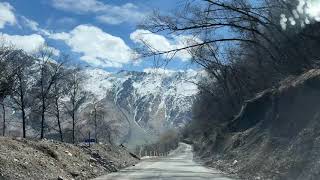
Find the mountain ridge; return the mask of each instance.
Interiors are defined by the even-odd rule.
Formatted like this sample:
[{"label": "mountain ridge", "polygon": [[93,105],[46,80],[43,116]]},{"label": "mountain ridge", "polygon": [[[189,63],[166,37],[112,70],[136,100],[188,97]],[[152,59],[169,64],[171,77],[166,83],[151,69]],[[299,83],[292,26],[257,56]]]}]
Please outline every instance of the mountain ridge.
[{"label": "mountain ridge", "polygon": [[[87,78],[83,85],[84,89],[92,94],[98,101],[102,102],[107,101],[112,102],[117,109],[113,110],[123,115],[122,121],[129,128],[127,133],[123,135],[123,142],[130,144],[129,139],[144,139],[146,135],[155,137],[168,129],[175,128],[181,128],[192,119],[191,111],[193,102],[198,91],[196,84],[204,73],[193,70],[183,71],[172,71],[160,69],[148,69],[144,72],[130,71],[123,70],[115,73],[111,73],[100,69],[95,68],[93,69],[84,69],[83,73]],[[139,144],[151,141],[147,138],[144,141],[132,144]],[[139,134],[138,137],[132,137],[128,134]],[[132,132],[133,129],[141,132]]]}]

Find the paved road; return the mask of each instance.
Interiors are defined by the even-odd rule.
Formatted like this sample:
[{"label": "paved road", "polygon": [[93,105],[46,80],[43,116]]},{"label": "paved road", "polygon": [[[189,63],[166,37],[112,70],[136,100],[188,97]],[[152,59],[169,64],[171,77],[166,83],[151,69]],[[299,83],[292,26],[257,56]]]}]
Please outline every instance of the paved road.
[{"label": "paved road", "polygon": [[193,161],[193,155],[191,146],[183,143],[180,143],[179,147],[167,157],[163,158],[145,160],[135,166],[125,169],[121,171],[97,178],[94,180],[233,180],[227,177],[219,171],[214,169],[210,169],[200,165]]}]

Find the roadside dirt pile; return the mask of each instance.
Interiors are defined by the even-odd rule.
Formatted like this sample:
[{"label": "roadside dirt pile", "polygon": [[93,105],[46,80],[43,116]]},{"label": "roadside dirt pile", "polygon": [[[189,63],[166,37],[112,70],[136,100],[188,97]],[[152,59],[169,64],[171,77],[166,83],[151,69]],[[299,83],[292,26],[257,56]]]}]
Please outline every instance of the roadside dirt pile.
[{"label": "roadside dirt pile", "polygon": [[238,175],[244,179],[307,180],[320,179],[320,76],[320,69],[314,69],[296,77],[290,77],[281,82],[279,86],[265,91],[245,103],[240,112],[225,128],[218,132],[211,132],[209,138],[201,137],[195,138],[195,149],[200,157],[205,160],[207,165],[217,167],[224,170]]},{"label": "roadside dirt pile", "polygon": [[125,148],[121,147],[117,147],[110,145],[94,145],[90,147],[84,147],[76,146],[71,144],[56,142],[49,140],[35,141],[29,140],[0,137],[0,180],[19,179],[23,180],[32,179],[50,180],[79,179],[88,179],[92,178],[115,171],[121,168],[135,164],[138,160],[131,156]]}]

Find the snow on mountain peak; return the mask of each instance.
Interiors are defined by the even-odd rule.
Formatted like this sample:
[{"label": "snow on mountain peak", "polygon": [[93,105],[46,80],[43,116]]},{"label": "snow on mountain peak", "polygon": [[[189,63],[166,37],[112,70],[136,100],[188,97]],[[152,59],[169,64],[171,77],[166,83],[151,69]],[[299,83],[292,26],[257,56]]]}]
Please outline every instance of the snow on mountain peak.
[{"label": "snow on mountain peak", "polygon": [[112,76],[112,74],[101,69],[87,69],[83,72],[86,77],[86,80],[84,84],[83,85],[84,90],[89,92],[93,94],[98,101],[103,99],[106,96],[106,92],[113,87],[113,84],[111,80],[110,79]]},{"label": "snow on mountain peak", "polygon": [[192,106],[195,96],[198,92],[197,83],[200,79],[203,73],[194,70],[178,71],[168,70],[160,68],[155,69],[149,68],[151,69],[145,69],[144,72],[126,71],[121,71],[117,73],[110,73],[100,69],[89,69],[83,70],[87,77],[86,81],[83,86],[84,86],[85,90],[91,92],[99,101],[105,99],[106,96],[112,97],[113,101],[118,107],[123,109],[127,112],[129,117],[143,128],[154,129],[168,125],[176,127],[180,126],[191,119],[191,112]]}]

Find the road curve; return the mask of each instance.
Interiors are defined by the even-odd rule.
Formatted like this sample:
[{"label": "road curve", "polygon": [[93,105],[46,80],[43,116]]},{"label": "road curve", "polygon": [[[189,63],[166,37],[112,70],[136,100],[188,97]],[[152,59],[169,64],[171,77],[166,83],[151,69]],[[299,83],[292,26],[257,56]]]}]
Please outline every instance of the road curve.
[{"label": "road curve", "polygon": [[93,180],[232,180],[218,170],[207,168],[193,161],[193,155],[192,148],[189,144],[180,143],[179,147],[174,151],[167,157],[154,159],[145,160],[135,166],[130,167],[115,173],[104,176],[99,177]]}]

